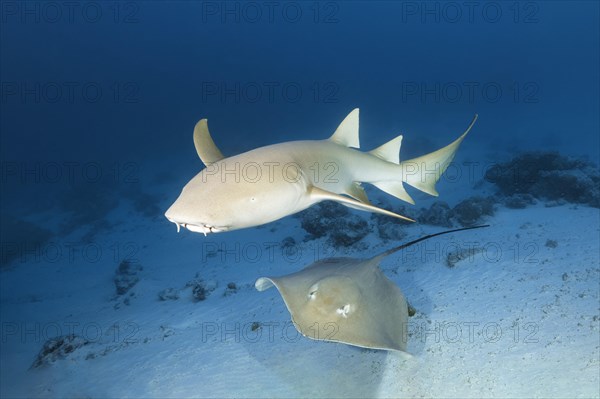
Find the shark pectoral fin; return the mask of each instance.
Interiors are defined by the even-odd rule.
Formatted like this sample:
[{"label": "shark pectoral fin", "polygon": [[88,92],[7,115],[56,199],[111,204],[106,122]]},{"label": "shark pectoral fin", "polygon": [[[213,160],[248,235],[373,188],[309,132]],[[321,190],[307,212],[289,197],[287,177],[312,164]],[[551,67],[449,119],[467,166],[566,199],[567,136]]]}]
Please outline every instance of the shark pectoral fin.
[{"label": "shark pectoral fin", "polygon": [[391,140],[377,148],[373,150],[369,151],[369,153],[379,158],[392,163],[399,164],[399,154],[403,137],[404,136],[400,135],[395,138]]},{"label": "shark pectoral fin", "polygon": [[465,132],[457,139],[445,147],[433,152],[420,157],[404,161],[400,165],[402,168],[403,181],[421,191],[433,196],[438,196],[435,186],[439,179],[453,159],[458,148],[475,123],[478,116],[476,114]]},{"label": "shark pectoral fin", "polygon": [[353,182],[347,189],[345,193],[350,196],[359,201],[366,204],[371,204],[364,189],[361,185],[360,182]]},{"label": "shark pectoral fin", "polygon": [[373,183],[374,186],[387,193],[395,197],[414,205],[415,202],[405,189],[402,182],[386,181],[382,182],[377,182]]},{"label": "shark pectoral fin", "polygon": [[194,128],[193,139],[196,150],[202,162],[207,166],[224,158],[225,158],[215,144],[209,132],[208,128],[207,119],[201,119]]},{"label": "shark pectoral fin", "polygon": [[334,133],[329,139],[329,140],[341,145],[349,147],[360,148],[359,139],[359,109],[357,108],[350,112],[338,127]]},{"label": "shark pectoral fin", "polygon": [[411,222],[415,222],[415,220],[375,206],[370,204],[360,202],[352,198],[347,197],[312,186],[310,190],[310,196],[314,201],[315,203],[320,201],[327,200],[335,201],[349,207],[360,210],[365,211],[383,214],[389,216],[394,217]]}]

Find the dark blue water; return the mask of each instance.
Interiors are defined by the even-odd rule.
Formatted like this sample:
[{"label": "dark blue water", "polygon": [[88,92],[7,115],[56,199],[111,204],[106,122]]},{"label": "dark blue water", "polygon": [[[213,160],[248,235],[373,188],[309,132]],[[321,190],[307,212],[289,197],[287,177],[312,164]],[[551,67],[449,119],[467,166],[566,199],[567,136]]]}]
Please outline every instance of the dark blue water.
[{"label": "dark blue water", "polygon": [[[134,183],[150,193],[159,181],[182,185],[201,168],[191,141],[192,128],[199,118],[207,117],[216,142],[227,156],[270,143],[296,139],[328,137],[345,115],[356,106],[361,108],[361,141],[366,149],[404,132],[403,158],[443,145],[462,131],[476,112],[481,118],[464,149],[471,159],[499,160],[526,150],[553,150],[597,161],[599,153],[599,52],[599,7],[597,2],[390,2],[176,2],[144,1],[71,4],[5,1],[1,10],[1,103],[2,213],[24,216],[40,211],[69,206],[64,193],[92,182],[95,189],[78,192],[92,203],[105,192],[128,189]],[[154,201],[147,197],[147,214],[160,216],[176,193],[163,193]]]}]

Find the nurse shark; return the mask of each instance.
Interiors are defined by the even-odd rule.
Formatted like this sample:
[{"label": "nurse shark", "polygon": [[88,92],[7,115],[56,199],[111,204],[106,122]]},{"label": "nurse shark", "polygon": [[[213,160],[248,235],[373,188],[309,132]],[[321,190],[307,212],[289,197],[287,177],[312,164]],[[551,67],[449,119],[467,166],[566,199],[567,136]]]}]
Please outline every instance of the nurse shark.
[{"label": "nurse shark", "polygon": [[438,150],[422,156],[401,162],[399,157],[402,135],[368,152],[359,152],[359,108],[350,112],[330,138],[323,140],[291,141],[262,147],[226,158],[217,147],[209,133],[207,119],[201,119],[195,126],[193,138],[197,153],[206,167],[186,184],[178,198],[165,213],[166,218],[177,226],[177,232],[182,227],[205,234],[228,231],[262,225],[301,211],[321,201],[331,200],[352,208],[382,214],[412,222],[414,220],[371,204],[361,184],[368,183],[401,200],[415,204],[405,188],[405,183],[432,196],[438,196],[435,186],[453,158],[459,146],[478,118],[476,114],[464,133],[450,144]]}]

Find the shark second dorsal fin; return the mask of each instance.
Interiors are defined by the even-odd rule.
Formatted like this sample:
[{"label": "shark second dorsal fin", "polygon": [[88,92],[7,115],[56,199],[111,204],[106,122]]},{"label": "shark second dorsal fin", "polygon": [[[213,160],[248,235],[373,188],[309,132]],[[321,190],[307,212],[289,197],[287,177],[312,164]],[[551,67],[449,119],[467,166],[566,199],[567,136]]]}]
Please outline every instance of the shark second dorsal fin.
[{"label": "shark second dorsal fin", "polygon": [[329,140],[341,145],[349,147],[360,148],[359,139],[359,109],[357,108],[350,112],[338,127],[334,133],[329,139]]},{"label": "shark second dorsal fin", "polygon": [[216,146],[212,138],[208,129],[207,119],[201,119],[194,128],[193,139],[196,150],[202,162],[207,166],[224,158],[225,158],[221,152]]},{"label": "shark second dorsal fin", "polygon": [[391,140],[377,148],[373,150],[369,151],[369,153],[379,158],[392,163],[399,164],[400,160],[399,155],[403,137],[404,136],[400,135],[395,138]]}]

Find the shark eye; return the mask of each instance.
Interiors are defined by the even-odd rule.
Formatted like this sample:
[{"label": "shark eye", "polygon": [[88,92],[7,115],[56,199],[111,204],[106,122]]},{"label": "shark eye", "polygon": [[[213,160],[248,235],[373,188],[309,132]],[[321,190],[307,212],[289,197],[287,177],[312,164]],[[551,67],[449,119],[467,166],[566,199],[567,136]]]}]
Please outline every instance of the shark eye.
[{"label": "shark eye", "polygon": [[309,290],[308,298],[311,300],[312,300],[316,299],[316,295],[318,290],[318,283],[313,285],[312,285]]}]

